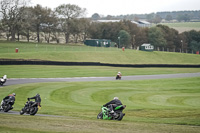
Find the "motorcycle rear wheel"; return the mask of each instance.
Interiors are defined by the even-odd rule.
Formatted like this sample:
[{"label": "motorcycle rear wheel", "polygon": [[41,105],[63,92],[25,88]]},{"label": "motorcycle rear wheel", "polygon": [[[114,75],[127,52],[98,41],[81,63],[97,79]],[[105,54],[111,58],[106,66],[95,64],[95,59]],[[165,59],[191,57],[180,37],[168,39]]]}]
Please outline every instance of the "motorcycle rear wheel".
[{"label": "motorcycle rear wheel", "polygon": [[38,109],[37,107],[33,107],[31,110],[33,111],[30,111],[30,115],[35,115],[37,113]]},{"label": "motorcycle rear wheel", "polygon": [[119,120],[120,122],[123,118],[124,114],[121,112],[116,112],[116,117],[114,117],[114,120]]},{"label": "motorcycle rear wheel", "polygon": [[10,110],[11,106],[10,104],[6,104],[8,105],[4,107],[6,108],[3,109],[4,112],[8,112]]}]

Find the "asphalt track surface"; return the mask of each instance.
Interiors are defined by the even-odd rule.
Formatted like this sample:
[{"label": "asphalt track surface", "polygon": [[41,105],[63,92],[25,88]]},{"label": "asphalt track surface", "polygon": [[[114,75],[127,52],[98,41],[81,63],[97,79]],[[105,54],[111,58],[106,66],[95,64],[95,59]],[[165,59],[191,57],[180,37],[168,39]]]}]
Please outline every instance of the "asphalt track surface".
[{"label": "asphalt track surface", "polygon": [[[6,83],[4,84],[5,86],[10,85],[23,84],[30,83],[53,82],[82,82],[99,81],[114,81],[116,80],[115,77],[75,77],[73,78],[14,78],[8,79]],[[174,74],[170,74],[152,75],[145,75],[127,76],[122,76],[122,80],[140,80],[161,79],[174,78],[178,78],[195,77],[200,77],[200,72],[198,73],[186,73]]]},{"label": "asphalt track surface", "polygon": [[[75,77],[73,78],[17,78],[19,79],[15,78],[8,79],[6,83],[3,85],[6,86],[20,84],[34,83],[49,82],[83,82],[100,81],[114,81],[116,80],[115,77]],[[147,75],[129,76],[124,76],[123,75],[122,80],[142,80],[159,79],[177,78],[200,77],[200,73],[182,73],[178,74],[170,74],[152,75]],[[40,116],[57,117],[64,117],[62,116],[49,115],[41,114],[36,114],[36,116]],[[15,111],[10,111],[5,114],[18,114],[19,116],[19,112]],[[0,113],[4,113],[6,112],[0,111]]]}]

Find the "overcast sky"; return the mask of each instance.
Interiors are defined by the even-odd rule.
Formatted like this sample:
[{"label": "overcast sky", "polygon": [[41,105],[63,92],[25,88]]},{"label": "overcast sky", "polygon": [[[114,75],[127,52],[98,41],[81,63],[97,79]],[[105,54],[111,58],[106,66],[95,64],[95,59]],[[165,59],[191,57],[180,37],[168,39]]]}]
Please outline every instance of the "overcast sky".
[{"label": "overcast sky", "polygon": [[164,11],[175,11],[194,10],[200,10],[200,0],[31,0],[31,5],[33,6],[37,4],[39,4],[43,6],[44,7],[48,7],[52,9],[53,9],[62,4],[73,4],[77,5],[82,8],[86,8],[87,10],[87,17],[91,17],[92,14],[97,13],[101,15],[107,16],[108,15],[118,15],[137,14],[154,13]]}]

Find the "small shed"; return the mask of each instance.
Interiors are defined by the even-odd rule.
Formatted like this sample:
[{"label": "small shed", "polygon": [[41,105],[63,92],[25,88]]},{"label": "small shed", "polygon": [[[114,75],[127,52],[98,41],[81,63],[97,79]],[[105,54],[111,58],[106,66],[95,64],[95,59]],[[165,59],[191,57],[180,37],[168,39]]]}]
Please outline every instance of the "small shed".
[{"label": "small shed", "polygon": [[86,39],[84,42],[85,45],[90,46],[103,47],[110,47],[111,41],[112,40],[102,39]]},{"label": "small shed", "polygon": [[153,51],[154,50],[154,46],[150,44],[142,44],[140,48],[142,51]]}]

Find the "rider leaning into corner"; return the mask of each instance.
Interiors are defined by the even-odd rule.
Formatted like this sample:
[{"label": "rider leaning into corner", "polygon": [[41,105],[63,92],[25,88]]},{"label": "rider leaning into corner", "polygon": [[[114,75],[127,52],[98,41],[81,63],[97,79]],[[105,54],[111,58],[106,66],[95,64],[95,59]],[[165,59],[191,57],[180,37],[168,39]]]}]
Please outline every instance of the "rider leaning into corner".
[{"label": "rider leaning into corner", "polygon": [[[11,100],[15,101],[15,97],[16,95],[17,94],[14,93],[10,94],[4,98],[1,102],[1,105],[0,110],[2,110],[2,104],[6,101]],[[13,108],[13,107],[12,106],[12,108]]]},{"label": "rider leaning into corner", "polygon": [[114,113],[113,108],[115,108],[120,105],[122,105],[122,103],[119,99],[118,97],[114,97],[114,99],[107,103],[102,106],[107,107],[108,106],[110,108],[111,112],[109,113]]},{"label": "rider leaning into corner", "polygon": [[29,98],[27,98],[28,100],[33,99],[35,99],[35,101],[37,104],[37,105],[41,107],[40,102],[41,104],[41,98],[39,94],[36,94],[36,96]]}]

